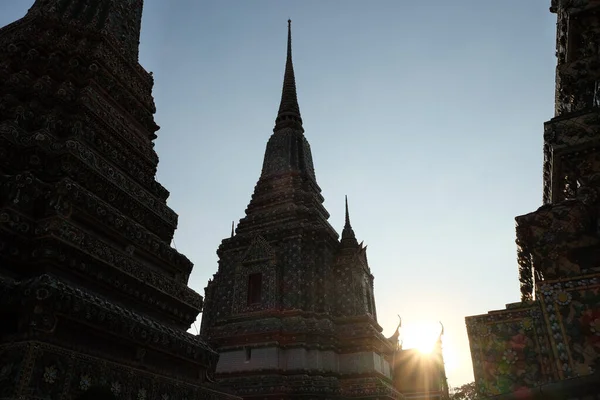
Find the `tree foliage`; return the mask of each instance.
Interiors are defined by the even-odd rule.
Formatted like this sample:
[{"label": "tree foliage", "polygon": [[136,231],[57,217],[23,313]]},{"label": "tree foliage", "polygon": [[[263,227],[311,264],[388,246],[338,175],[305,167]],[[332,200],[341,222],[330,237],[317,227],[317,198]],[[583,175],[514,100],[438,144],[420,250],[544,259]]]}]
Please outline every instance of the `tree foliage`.
[{"label": "tree foliage", "polygon": [[471,382],[458,387],[453,388],[450,394],[450,400],[477,400],[481,398],[477,394],[476,389],[475,382]]}]

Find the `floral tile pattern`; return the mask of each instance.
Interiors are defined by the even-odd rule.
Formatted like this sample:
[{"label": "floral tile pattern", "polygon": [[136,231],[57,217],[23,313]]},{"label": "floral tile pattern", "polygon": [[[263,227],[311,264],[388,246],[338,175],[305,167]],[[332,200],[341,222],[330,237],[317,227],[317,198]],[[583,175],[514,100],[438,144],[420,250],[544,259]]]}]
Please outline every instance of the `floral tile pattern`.
[{"label": "floral tile pattern", "polygon": [[549,330],[555,361],[558,366],[561,378],[568,378],[587,375],[594,372],[599,366],[600,354],[600,275],[596,275],[565,281],[549,281],[543,282],[539,285],[538,296],[545,312],[547,326]]},{"label": "floral tile pattern", "polygon": [[489,396],[509,392],[513,392],[540,384],[547,381],[552,373],[547,354],[547,340],[539,307],[535,304],[529,304],[524,307],[467,318],[467,326],[470,339],[476,382],[480,393],[485,396]]},{"label": "floral tile pattern", "polygon": [[31,381],[37,383],[35,390],[35,395],[41,397],[48,397],[52,399],[60,398],[64,387],[64,382],[67,377],[68,365],[64,360],[57,358],[51,354],[40,352],[42,353],[36,352],[36,360],[32,373],[33,375]]},{"label": "floral tile pattern", "polygon": [[484,315],[466,318],[478,391],[485,396],[490,396],[538,386],[548,382],[588,375],[600,368],[600,274],[596,274],[568,280],[543,281],[537,285],[536,300]]}]

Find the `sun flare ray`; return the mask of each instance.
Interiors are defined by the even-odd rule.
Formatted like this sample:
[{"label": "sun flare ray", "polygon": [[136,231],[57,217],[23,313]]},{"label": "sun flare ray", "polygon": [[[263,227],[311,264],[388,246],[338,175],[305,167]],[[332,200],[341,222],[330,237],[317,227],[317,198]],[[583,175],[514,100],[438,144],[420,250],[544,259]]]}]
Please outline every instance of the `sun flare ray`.
[{"label": "sun flare ray", "polygon": [[421,353],[427,354],[431,353],[434,349],[440,334],[440,329],[437,323],[421,322],[406,327],[403,333],[404,347],[417,349]]}]

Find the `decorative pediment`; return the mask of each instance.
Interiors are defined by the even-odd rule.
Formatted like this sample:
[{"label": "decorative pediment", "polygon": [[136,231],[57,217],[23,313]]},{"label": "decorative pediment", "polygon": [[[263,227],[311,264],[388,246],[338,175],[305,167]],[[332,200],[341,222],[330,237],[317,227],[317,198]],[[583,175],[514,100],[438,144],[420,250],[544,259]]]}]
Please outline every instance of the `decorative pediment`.
[{"label": "decorative pediment", "polygon": [[266,261],[274,259],[275,255],[273,249],[269,243],[261,236],[257,234],[254,238],[248,249],[244,255],[242,259],[242,264],[247,264]]}]

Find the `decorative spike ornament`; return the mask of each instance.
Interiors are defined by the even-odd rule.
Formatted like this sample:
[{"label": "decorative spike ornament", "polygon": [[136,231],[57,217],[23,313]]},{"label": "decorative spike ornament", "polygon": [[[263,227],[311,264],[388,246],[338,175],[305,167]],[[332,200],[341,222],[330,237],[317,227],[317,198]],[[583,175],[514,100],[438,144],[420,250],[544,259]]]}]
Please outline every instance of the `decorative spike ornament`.
[{"label": "decorative spike ornament", "polygon": [[341,237],[341,241],[343,245],[348,245],[357,246],[358,244],[356,239],[355,234],[351,226],[349,214],[348,199],[345,195],[345,224],[342,233]]},{"label": "decorative spike ornament", "polygon": [[291,20],[288,20],[288,30],[287,55],[281,101],[274,129],[274,132],[287,127],[300,130],[304,132],[302,125],[302,119],[300,113],[298,102],[292,58],[291,37]]}]

